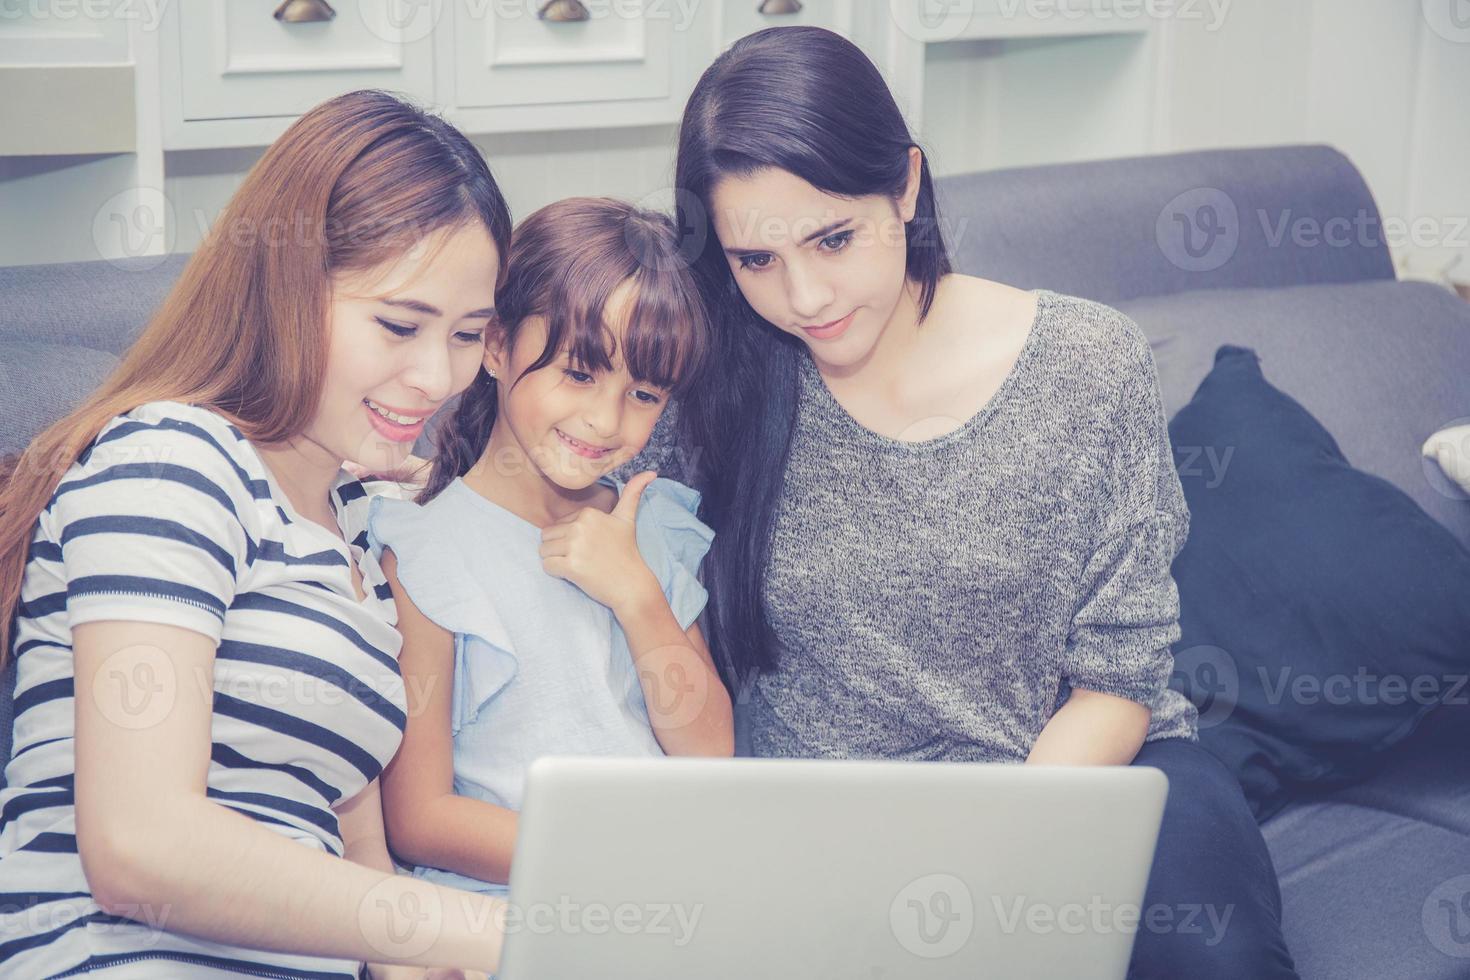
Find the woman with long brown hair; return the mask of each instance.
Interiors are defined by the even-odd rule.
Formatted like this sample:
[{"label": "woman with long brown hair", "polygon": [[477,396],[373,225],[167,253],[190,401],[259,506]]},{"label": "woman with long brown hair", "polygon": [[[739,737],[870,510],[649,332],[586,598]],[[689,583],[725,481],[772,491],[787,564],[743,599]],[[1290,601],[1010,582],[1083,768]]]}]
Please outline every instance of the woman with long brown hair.
[{"label": "woman with long brown hair", "polygon": [[388,93],[361,91],[335,98],[301,117],[256,163],[136,345],[101,388],[0,471],[0,624],[0,659],[17,658],[14,743],[0,810],[0,975],[356,977],[365,960],[373,977],[421,977],[425,966],[493,966],[500,952],[499,902],[395,874],[384,840],[377,776],[398,749],[407,716],[392,595],[365,541],[365,488],[341,468],[345,459],[386,470],[402,463],[428,415],[475,378],[510,233],[509,211],[482,157],[454,127]]}]

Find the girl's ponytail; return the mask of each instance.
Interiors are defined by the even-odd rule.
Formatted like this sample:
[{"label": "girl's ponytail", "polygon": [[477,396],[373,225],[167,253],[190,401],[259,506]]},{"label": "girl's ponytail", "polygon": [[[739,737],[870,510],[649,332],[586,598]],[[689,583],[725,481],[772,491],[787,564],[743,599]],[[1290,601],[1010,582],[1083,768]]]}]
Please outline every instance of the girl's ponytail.
[{"label": "girl's ponytail", "polygon": [[482,456],[489,441],[498,410],[497,382],[482,365],[473,382],[461,395],[451,414],[433,435],[435,453],[430,477],[425,487],[415,498],[421,504],[433,499],[454,479],[465,475]]}]

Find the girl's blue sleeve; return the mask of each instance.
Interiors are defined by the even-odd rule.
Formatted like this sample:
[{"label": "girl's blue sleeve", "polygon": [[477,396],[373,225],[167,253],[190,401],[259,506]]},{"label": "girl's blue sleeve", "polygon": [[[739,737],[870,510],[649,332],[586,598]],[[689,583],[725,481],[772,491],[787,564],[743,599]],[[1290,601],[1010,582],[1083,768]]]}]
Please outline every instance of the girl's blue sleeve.
[{"label": "girl's blue sleeve", "polygon": [[480,577],[466,560],[462,528],[444,508],[377,496],[371,500],[368,521],[368,537],[375,556],[381,558],[384,548],[392,548],[397,562],[397,578],[408,599],[429,619],[454,635],[453,698],[451,704],[451,735],[473,720],[519,672],[519,659],[507,629],[492,605],[475,586]]},{"label": "girl's blue sleeve", "polygon": [[696,516],[701,496],[699,492],[674,480],[660,477],[653,480],[645,490],[640,503],[636,532],[640,553],[660,582],[671,609],[682,628],[686,630],[696,621],[706,605],[708,593],[699,579],[700,566],[713,540],[714,532]]}]

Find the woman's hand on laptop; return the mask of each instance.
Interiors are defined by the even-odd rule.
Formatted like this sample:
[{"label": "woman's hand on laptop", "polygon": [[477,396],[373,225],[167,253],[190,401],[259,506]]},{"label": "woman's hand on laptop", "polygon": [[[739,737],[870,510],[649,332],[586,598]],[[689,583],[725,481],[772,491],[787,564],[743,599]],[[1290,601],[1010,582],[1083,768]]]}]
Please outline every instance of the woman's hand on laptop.
[{"label": "woman's hand on laptop", "polygon": [[483,972],[458,968],[410,966],[391,964],[369,964],[367,972],[370,980],[489,980],[489,975]]}]

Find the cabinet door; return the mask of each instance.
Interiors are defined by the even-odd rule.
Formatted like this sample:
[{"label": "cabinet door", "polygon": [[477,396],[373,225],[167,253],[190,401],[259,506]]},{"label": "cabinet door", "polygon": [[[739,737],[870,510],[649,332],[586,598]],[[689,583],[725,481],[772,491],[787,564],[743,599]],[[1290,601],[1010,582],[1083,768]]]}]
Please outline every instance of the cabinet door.
[{"label": "cabinet door", "polygon": [[[369,87],[399,90],[427,102],[434,100],[430,40],[405,17],[404,0],[334,0],[335,15],[327,20],[291,23],[274,18],[275,2],[227,2],[223,0],[193,0],[169,5],[165,14],[163,62],[169,147],[236,145],[272,139],[295,117],[326,99],[350,90]],[[221,121],[273,119],[285,120],[272,125],[221,125]]]},{"label": "cabinet door", "polygon": [[544,0],[454,0],[453,77],[455,111],[473,127],[484,130],[578,128],[661,123],[677,121],[696,71],[712,58],[714,47],[709,16],[695,0],[581,0],[582,20],[554,20],[539,16]]}]

